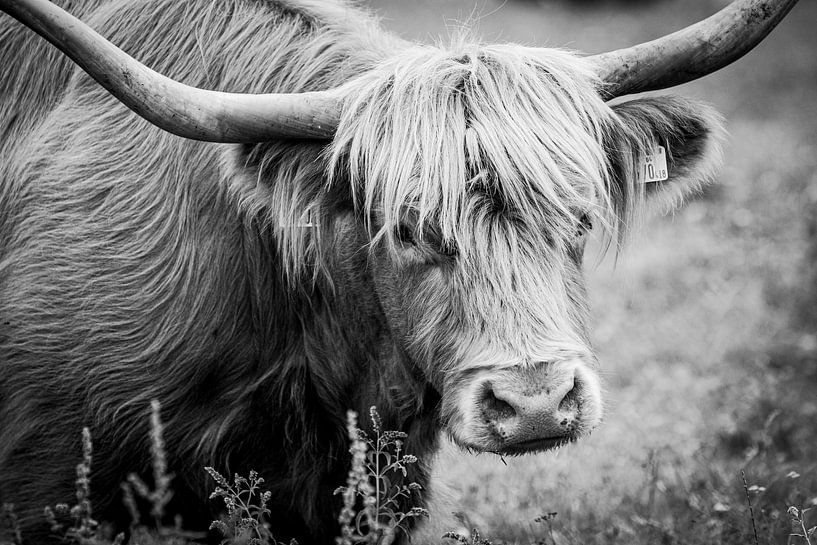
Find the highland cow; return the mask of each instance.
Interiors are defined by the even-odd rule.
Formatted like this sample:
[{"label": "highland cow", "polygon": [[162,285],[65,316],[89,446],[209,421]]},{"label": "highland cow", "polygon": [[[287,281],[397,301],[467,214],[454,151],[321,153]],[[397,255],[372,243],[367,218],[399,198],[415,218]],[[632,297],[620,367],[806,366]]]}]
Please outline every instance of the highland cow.
[{"label": "highland cow", "polygon": [[[143,98],[175,82],[140,79],[143,69],[130,66],[104,73],[57,30],[26,22],[56,44],[118,97],[114,97],[53,47],[7,16],[0,19],[0,418],[0,502],[15,502],[25,536],[36,544],[49,540],[41,509],[71,499],[82,426],[91,428],[95,450],[92,496],[96,516],[119,529],[129,525],[118,490],[129,471],[149,474],[148,410],[152,399],[162,402],[168,463],[175,476],[172,512],[180,513],[189,527],[206,527],[212,516],[204,467],[263,474],[272,492],[271,525],[277,539],[332,543],[339,504],[332,491],[345,480],[349,457],[344,425],[346,411],[378,407],[386,428],[408,432],[407,450],[427,461],[442,430],[468,450],[515,454],[543,451],[583,437],[600,422],[602,404],[595,358],[589,342],[581,260],[587,234],[596,225],[617,245],[649,200],[671,206],[710,176],[718,156],[719,117],[705,106],[669,96],[609,105],[612,96],[681,83],[678,65],[659,77],[625,67],[629,51],[584,58],[559,50],[453,42],[435,47],[407,42],[383,31],[369,14],[343,3],[312,0],[59,0],[90,26],[154,71],[195,88],[190,97]],[[663,180],[645,180],[645,158],[658,144],[667,149],[669,170]],[[273,105],[237,120],[207,109],[264,100]],[[687,69],[687,80],[728,63],[762,38],[737,53],[710,52],[713,62]],[[23,21],[40,0],[1,0],[0,7]],[[428,467],[420,463],[407,477],[427,486]]]}]

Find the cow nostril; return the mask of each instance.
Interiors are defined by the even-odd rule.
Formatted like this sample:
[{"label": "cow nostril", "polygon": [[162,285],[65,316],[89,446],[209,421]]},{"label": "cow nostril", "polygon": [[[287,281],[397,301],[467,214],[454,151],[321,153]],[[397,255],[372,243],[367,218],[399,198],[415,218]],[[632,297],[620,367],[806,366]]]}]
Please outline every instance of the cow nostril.
[{"label": "cow nostril", "polygon": [[481,403],[484,416],[487,420],[496,421],[500,421],[509,419],[513,417],[517,414],[516,410],[507,402],[497,397],[491,384],[487,383],[484,388]]},{"label": "cow nostril", "polygon": [[567,393],[560,402],[558,408],[560,412],[565,412],[574,413],[578,412],[580,395],[581,391],[581,386],[577,377],[574,377],[573,386]]}]

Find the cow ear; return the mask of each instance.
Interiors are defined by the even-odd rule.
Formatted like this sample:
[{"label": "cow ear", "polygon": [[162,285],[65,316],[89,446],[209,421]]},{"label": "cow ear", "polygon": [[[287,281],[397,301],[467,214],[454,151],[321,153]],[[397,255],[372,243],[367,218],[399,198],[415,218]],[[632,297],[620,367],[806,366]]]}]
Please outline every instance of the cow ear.
[{"label": "cow ear", "polygon": [[[606,145],[610,169],[615,183],[623,195],[645,195],[647,201],[666,212],[675,208],[690,194],[712,179],[721,161],[720,145],[724,132],[720,115],[707,105],[675,97],[654,97],[631,100],[611,106],[615,117]],[[667,171],[662,173],[663,162],[659,156],[665,154]]]},{"label": "cow ear", "polygon": [[234,144],[224,147],[225,153],[224,167],[226,168],[231,190],[247,213],[253,217],[265,217],[270,224],[295,225],[307,223],[314,213],[322,211],[326,202],[336,207],[351,206],[351,197],[348,189],[341,184],[331,188],[327,182],[325,143],[308,141],[274,141],[257,144]]},{"label": "cow ear", "polygon": [[222,145],[221,170],[227,183],[228,190],[246,223],[258,229],[266,235],[271,234],[276,244],[287,279],[293,280],[310,271],[313,276],[318,269],[321,239],[331,240],[323,231],[332,228],[327,218],[335,208],[341,206],[342,188],[328,188],[324,153],[325,143],[306,141],[275,141],[259,144],[236,144]]}]

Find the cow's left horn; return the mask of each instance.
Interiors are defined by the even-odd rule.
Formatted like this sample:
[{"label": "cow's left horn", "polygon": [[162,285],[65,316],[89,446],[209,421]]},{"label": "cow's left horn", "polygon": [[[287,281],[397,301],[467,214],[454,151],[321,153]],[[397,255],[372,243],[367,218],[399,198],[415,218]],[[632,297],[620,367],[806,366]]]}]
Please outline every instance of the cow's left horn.
[{"label": "cow's left horn", "polygon": [[588,57],[598,66],[598,72],[605,85],[603,92],[607,98],[670,87],[688,82],[713,72],[733,62],[748,52],[767,36],[797,2],[797,0],[737,0],[715,14],[704,20],[669,35],[631,47]]},{"label": "cow's left horn", "polygon": [[161,75],[135,60],[76,18],[47,0],[0,0],[0,8],[39,34],[62,51],[118,99],[139,115],[162,129],[187,138],[215,142],[247,143],[288,138],[331,138],[337,126],[340,113],[340,94],[336,91],[328,91],[288,94],[241,94],[204,90],[188,86]]}]

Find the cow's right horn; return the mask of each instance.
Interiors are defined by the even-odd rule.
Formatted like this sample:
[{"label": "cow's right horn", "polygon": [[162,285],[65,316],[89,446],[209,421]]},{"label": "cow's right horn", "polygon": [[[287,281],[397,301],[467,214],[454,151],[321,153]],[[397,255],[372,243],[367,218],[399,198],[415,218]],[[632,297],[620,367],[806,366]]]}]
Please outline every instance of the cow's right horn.
[{"label": "cow's right horn", "polygon": [[331,138],[336,129],[340,115],[340,94],[336,91],[327,91],[287,94],[250,94],[228,93],[194,88],[165,77],[140,63],[115,46],[81,21],[47,0],[0,0],[0,8],[43,37],[63,52],[113,95],[139,115],[164,130],[183,137],[211,142],[248,143],[287,138],[305,138],[322,139]]}]

